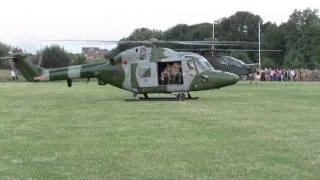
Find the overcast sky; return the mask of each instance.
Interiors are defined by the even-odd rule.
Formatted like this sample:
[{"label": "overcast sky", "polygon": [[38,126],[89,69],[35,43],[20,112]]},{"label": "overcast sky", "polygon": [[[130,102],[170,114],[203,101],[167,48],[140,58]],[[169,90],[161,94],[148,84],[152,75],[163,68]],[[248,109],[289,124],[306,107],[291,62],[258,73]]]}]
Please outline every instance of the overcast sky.
[{"label": "overcast sky", "polygon": [[1,1],[0,20],[0,41],[11,44],[17,44],[17,40],[21,44],[27,44],[36,40],[45,39],[93,39],[116,40],[129,36],[134,29],[144,27],[152,29],[165,30],[179,23],[193,24],[205,22],[211,22],[224,17],[228,17],[238,11],[249,11],[262,17],[265,22],[268,21],[279,23],[287,21],[294,9],[304,9],[308,7],[320,9],[320,0],[304,0],[294,1],[268,0],[264,1],[254,0],[194,0],[190,1],[186,0],[159,0],[155,1],[149,0],[46,0],[5,0]]}]

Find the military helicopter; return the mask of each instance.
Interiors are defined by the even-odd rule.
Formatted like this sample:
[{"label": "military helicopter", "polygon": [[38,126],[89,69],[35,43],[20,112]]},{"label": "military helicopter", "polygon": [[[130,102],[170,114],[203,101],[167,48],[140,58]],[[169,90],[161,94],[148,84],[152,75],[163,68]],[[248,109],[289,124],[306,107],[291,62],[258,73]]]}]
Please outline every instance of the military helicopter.
[{"label": "military helicopter", "polygon": [[[234,57],[228,55],[224,55],[224,52],[238,51],[249,52],[282,52],[282,50],[270,50],[265,49],[261,50],[261,49],[257,50],[253,49],[229,49],[222,48],[224,49],[210,48],[194,48],[190,49],[184,48],[186,49],[174,49],[181,52],[192,52],[200,54],[205,57],[208,61],[213,67],[214,69],[224,71],[230,72],[236,74],[241,77],[244,77],[249,75],[253,73],[256,73],[259,67],[259,63],[249,63],[251,64],[246,63],[241,60]],[[235,41],[231,42],[225,41],[227,44],[224,45],[244,45],[248,47],[248,45],[255,45],[258,43],[256,42],[249,42]],[[206,44],[202,44],[200,45],[204,45]]]},{"label": "military helicopter", "polygon": [[[236,74],[215,70],[204,57],[196,53],[181,53],[168,48],[148,47],[143,45],[128,49],[109,59],[109,62],[101,62],[50,69],[44,69],[33,64],[29,61],[27,56],[22,53],[13,53],[12,56],[1,58],[3,60],[12,60],[16,67],[21,73],[27,81],[32,82],[52,81],[61,80],[66,80],[68,87],[72,87],[72,80],[82,78],[96,78],[98,81],[98,85],[104,85],[109,84],[122,89],[132,92],[135,99],[143,100],[156,99],[148,97],[148,94],[157,93],[178,93],[174,99],[178,100],[191,99],[198,99],[198,97],[193,98],[190,94],[191,91],[199,91],[213,89],[217,89],[232,85],[238,82],[239,78]],[[137,97],[138,94],[142,94],[144,97]]]},{"label": "military helicopter", "polygon": [[[236,74],[241,77],[246,76],[252,73],[256,72],[259,66],[259,63],[256,63],[248,64],[239,59],[233,57],[231,56],[225,55],[220,51],[239,51],[239,49],[218,49],[198,48],[195,48],[191,49],[176,49],[177,51],[184,52],[192,52],[200,54],[205,57],[208,61],[213,67],[214,69],[224,71],[230,72]],[[255,43],[253,42],[246,42],[254,45]]]},{"label": "military helicopter", "polygon": [[219,54],[215,54],[213,55],[203,55],[208,61],[214,69],[229,72],[235,74],[241,77],[246,76],[248,75],[256,72],[258,68],[259,64],[257,63],[248,64],[239,59],[235,58],[231,56],[227,56]]},{"label": "military helicopter", "polygon": [[246,76],[253,73],[257,71],[259,65],[258,63],[254,63],[248,64],[238,59],[231,56],[208,56],[206,58],[214,68],[218,70],[230,72],[242,77],[242,76]]}]

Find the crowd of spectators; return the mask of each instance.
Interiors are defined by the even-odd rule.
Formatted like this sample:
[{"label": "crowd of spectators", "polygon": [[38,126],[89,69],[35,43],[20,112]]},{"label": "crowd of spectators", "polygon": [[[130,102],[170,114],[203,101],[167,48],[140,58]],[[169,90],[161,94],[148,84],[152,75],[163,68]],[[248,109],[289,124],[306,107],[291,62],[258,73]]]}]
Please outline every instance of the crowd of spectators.
[{"label": "crowd of spectators", "polygon": [[276,69],[268,68],[264,68],[262,69],[257,71],[255,77],[256,75],[256,80],[267,81],[306,81],[304,80],[311,81],[319,81],[320,79],[320,71],[316,70],[318,69],[313,70],[303,69],[286,69],[274,68]]},{"label": "crowd of spectators", "polygon": [[259,75],[261,81],[295,81],[296,79],[296,74],[294,70],[292,69],[282,69],[282,70],[278,68],[274,69],[269,68],[267,69],[262,69],[259,71],[257,71],[257,76],[259,80]]}]

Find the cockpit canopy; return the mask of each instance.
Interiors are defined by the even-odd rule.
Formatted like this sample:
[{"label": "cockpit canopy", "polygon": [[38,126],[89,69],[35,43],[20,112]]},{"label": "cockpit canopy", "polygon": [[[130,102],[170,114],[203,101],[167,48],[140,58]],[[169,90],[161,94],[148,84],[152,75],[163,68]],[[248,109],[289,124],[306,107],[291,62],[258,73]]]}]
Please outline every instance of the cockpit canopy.
[{"label": "cockpit canopy", "polygon": [[221,62],[221,64],[231,65],[241,67],[245,64],[244,62],[240,60],[230,56],[223,56],[223,57],[220,62]]},{"label": "cockpit canopy", "polygon": [[194,59],[197,67],[202,71],[207,71],[205,70],[213,71],[214,69],[211,65],[203,56],[197,55],[186,55],[185,58],[190,58],[190,57]]}]

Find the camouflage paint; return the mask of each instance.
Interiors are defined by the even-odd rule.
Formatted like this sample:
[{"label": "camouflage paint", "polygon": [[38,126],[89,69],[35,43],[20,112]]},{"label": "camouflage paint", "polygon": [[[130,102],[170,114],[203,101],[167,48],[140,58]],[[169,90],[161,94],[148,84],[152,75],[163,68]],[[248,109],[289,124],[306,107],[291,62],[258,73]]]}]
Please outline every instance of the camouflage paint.
[{"label": "camouflage paint", "polygon": [[[143,46],[139,46],[122,52],[114,58],[115,62],[112,66],[106,62],[100,62],[73,66],[43,70],[41,74],[39,73],[41,69],[33,65],[28,61],[27,61],[25,56],[17,55],[12,58],[17,67],[28,81],[41,81],[68,80],[83,78],[97,78],[100,85],[110,84],[119,88],[138,93],[164,93],[177,92],[196,91],[219,88],[231,85],[235,83],[239,80],[239,77],[231,73],[214,70],[210,65],[208,66],[203,65],[200,61],[207,63],[202,56],[194,53],[179,53],[167,48],[148,48]],[[158,63],[173,62],[177,62],[177,61],[181,62],[182,75],[184,84],[159,85],[158,68]],[[150,68],[148,69],[148,64]]]},{"label": "camouflage paint", "polygon": [[17,69],[19,69],[19,70],[26,80],[26,81],[31,82],[35,80],[33,78],[40,75],[42,69],[32,64],[29,60],[27,56],[23,56],[23,55],[18,54],[16,55],[15,55],[13,59],[12,59]]},{"label": "camouflage paint", "polygon": [[130,71],[131,77],[131,81],[130,79],[131,85],[132,88],[137,88],[139,87],[136,74],[136,71],[138,64],[136,63],[132,64],[131,65]]},{"label": "camouflage paint", "polygon": [[167,93],[168,91],[166,86],[159,86],[157,87],[152,87],[138,88],[138,92],[142,94],[145,93]]},{"label": "camouflage paint", "polygon": [[123,88],[123,86],[122,82],[123,82],[125,78],[125,74],[121,65],[103,65],[98,68],[96,75],[97,78],[106,82],[108,82],[107,83],[119,88]]},{"label": "camouflage paint", "polygon": [[215,89],[231,85],[236,83],[239,79],[240,78],[236,75],[231,73],[219,71],[206,71],[199,74],[198,73],[196,77],[194,80],[191,84],[190,87],[190,91],[198,91],[202,90]]}]

